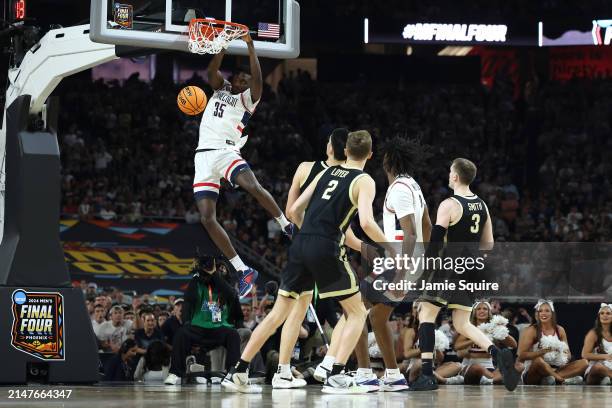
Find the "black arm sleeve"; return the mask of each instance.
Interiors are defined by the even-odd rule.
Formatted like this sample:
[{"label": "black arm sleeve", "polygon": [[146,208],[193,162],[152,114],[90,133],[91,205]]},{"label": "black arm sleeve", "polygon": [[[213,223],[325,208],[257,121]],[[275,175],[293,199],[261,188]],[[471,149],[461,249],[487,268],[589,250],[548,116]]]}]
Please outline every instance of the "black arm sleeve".
[{"label": "black arm sleeve", "polygon": [[432,229],[430,241],[425,254],[425,258],[433,258],[438,257],[441,250],[442,250],[447,229],[437,224],[435,224]]}]

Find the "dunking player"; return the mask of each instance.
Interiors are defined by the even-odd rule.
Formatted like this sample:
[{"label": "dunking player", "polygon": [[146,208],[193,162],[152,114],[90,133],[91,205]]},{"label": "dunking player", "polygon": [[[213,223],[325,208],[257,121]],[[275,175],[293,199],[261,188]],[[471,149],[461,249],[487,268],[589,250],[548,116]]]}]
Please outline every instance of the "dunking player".
[{"label": "dunking player", "polygon": [[[385,197],[383,212],[383,225],[387,242],[401,242],[401,253],[416,257],[423,254],[423,242],[429,242],[431,230],[431,223],[425,200],[419,185],[410,175],[425,162],[428,157],[427,147],[423,145],[417,140],[396,137],[383,146],[383,167],[390,184]],[[387,323],[393,310],[399,303],[392,301],[381,294],[375,292],[371,284],[364,284],[364,298],[373,305],[369,312],[369,318],[386,367],[385,374],[379,383],[381,391],[400,391],[408,388],[407,381],[398,369],[392,334]],[[337,336],[333,336],[329,354],[315,372],[315,376],[320,378],[325,370],[329,370],[334,359],[333,354],[337,345],[333,343]],[[356,379],[359,384],[371,384],[370,374],[360,361]],[[339,326],[343,323],[341,318]],[[358,349],[362,342],[357,345]]]},{"label": "dunking player", "polygon": [[[312,298],[313,286],[301,288],[301,291],[294,291],[292,282],[297,277],[290,268],[285,268],[282,273],[278,299],[270,312],[256,328],[252,334],[241,356],[242,361],[249,363],[267,340],[270,336],[274,334],[279,326],[284,323],[282,330],[279,354],[279,362],[278,369],[272,380],[272,388],[298,388],[307,385],[304,380],[294,378],[291,372],[290,365],[291,353],[296,342],[302,322]],[[346,161],[345,148],[348,135],[348,129],[341,128],[333,130],[326,148],[327,161],[304,162],[299,165],[294,176],[288,197],[287,210],[289,210],[306,188],[315,180],[319,173],[330,167],[337,166]],[[261,387],[249,386],[245,376],[237,372],[236,381],[224,380],[222,385],[229,390],[244,392],[259,392]]]},{"label": "dunking player", "polygon": [[[446,236],[447,252],[453,253],[459,247],[475,245],[487,249],[492,248],[493,242],[492,224],[486,203],[470,190],[470,185],[476,177],[476,165],[467,159],[459,158],[453,161],[450,167],[449,187],[454,190],[454,195],[441,203],[438,209],[436,223],[432,230],[431,241],[426,252],[426,257],[438,257]],[[410,386],[410,391],[437,390],[437,383],[433,374],[434,322],[441,307],[445,306],[452,310],[453,324],[457,332],[470,339],[483,350],[487,350],[497,361],[498,367],[502,373],[504,385],[511,391],[515,389],[520,378],[519,374],[514,368],[514,357],[509,349],[499,350],[484,333],[469,322],[473,301],[473,295],[466,291],[424,291],[420,312],[419,343],[422,359],[422,373]],[[452,281],[457,279],[455,272],[434,271],[428,278],[428,282],[442,282],[446,279]]]},{"label": "dunking player", "polygon": [[251,37],[248,34],[241,38],[248,44],[251,76],[243,72],[234,75],[231,83],[225,80],[219,71],[225,52],[215,55],[208,67],[208,78],[214,92],[207,105],[201,121],[199,141],[195,156],[195,174],[193,188],[202,223],[213,241],[221,251],[230,261],[236,270],[242,273],[239,290],[241,298],[248,294],[258,275],[257,271],[245,265],[234,249],[227,234],[216,219],[216,203],[220,187],[220,179],[224,178],[233,185],[237,184],[253,196],[275,219],[286,234],[291,237],[293,227],[286,218],[268,191],[261,186],[246,162],[240,155],[240,149],[246,141],[246,136],[241,135],[259,102],[262,94],[262,75]]},{"label": "dunking player", "polygon": [[[347,316],[336,361],[323,391],[333,393],[365,393],[369,388],[356,386],[353,378],[343,374],[344,366],[354,348],[363,327],[367,313],[361,299],[357,278],[347,261],[344,247],[345,233],[353,216],[359,209],[361,226],[367,235],[376,242],[384,243],[384,235],[373,218],[372,205],[375,194],[375,182],[363,170],[366,162],[371,156],[372,139],[367,131],[357,131],[349,134],[346,147],[347,161],[345,165],[331,167],[322,172],[293,205],[289,214],[301,228],[290,248],[288,265],[284,274],[292,279],[282,283],[282,289],[286,292],[300,293],[311,290],[316,282],[322,298],[337,298]],[[223,382],[233,383],[236,388],[245,386],[248,382],[246,371],[249,363],[241,359]],[[284,302],[296,302],[288,298],[284,298]]]}]

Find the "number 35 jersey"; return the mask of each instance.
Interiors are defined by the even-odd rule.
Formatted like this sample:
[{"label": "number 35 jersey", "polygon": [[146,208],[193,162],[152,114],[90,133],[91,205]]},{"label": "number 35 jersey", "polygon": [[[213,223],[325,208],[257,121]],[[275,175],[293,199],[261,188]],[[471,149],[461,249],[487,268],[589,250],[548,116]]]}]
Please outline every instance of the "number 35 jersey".
[{"label": "number 35 jersey", "polygon": [[353,201],[352,190],[357,180],[363,177],[370,177],[366,173],[359,169],[340,166],[334,166],[325,170],[318,182],[305,213],[303,224],[298,234],[321,236],[339,242],[344,242],[344,234],[357,211],[357,202]]},{"label": "number 35 jersey", "polygon": [[251,93],[250,88],[239,94],[231,94],[231,83],[225,80],[223,86],[219,89],[215,90],[208,102],[203,114],[200,126],[199,135],[199,141],[197,149],[224,149],[239,150],[247,140],[241,140],[243,131],[252,115],[259,102],[252,102]]}]

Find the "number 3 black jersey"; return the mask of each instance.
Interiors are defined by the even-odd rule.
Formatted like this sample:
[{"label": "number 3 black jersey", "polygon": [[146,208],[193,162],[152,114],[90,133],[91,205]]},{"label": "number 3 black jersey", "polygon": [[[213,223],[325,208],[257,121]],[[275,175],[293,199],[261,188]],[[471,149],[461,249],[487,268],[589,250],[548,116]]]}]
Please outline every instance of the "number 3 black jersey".
[{"label": "number 3 black jersey", "polygon": [[460,218],[448,227],[446,238],[448,242],[467,243],[480,242],[484,226],[489,216],[486,205],[483,200],[476,195],[466,196],[454,195],[450,198],[461,205],[462,211]]},{"label": "number 3 black jersey", "polygon": [[318,235],[339,242],[343,241],[344,234],[357,210],[357,202],[353,202],[352,191],[354,185],[357,180],[368,175],[360,169],[350,168],[339,166],[334,166],[325,170],[318,182],[305,213],[304,221],[299,233],[305,235]]}]

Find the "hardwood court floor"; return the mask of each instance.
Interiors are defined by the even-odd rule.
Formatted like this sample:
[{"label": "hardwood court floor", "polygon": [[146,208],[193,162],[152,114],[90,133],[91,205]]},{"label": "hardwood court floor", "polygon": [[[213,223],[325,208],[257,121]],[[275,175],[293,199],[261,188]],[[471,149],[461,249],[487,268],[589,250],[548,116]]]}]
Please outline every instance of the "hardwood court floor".
[{"label": "hardwood court floor", "polygon": [[[0,387],[0,407],[45,407],[126,408],[131,407],[154,408],[168,407],[209,408],[247,408],[296,406],[303,407],[348,408],[372,408],[435,407],[468,407],[473,408],[506,407],[515,408],[530,407],[571,408],[612,407],[612,387],[608,386],[541,386],[519,386],[514,393],[507,392],[502,386],[443,386],[435,392],[411,393],[407,392],[389,393],[374,393],[363,395],[335,395],[323,394],[318,386],[312,386],[299,390],[274,390],[269,386],[265,386],[262,394],[236,394],[223,391],[219,385],[208,386],[204,385],[172,386],[133,384],[133,385],[103,383],[92,386],[30,386]],[[72,390],[70,398],[58,399],[8,398],[16,394],[9,390],[19,390],[20,395],[25,390]]]}]

